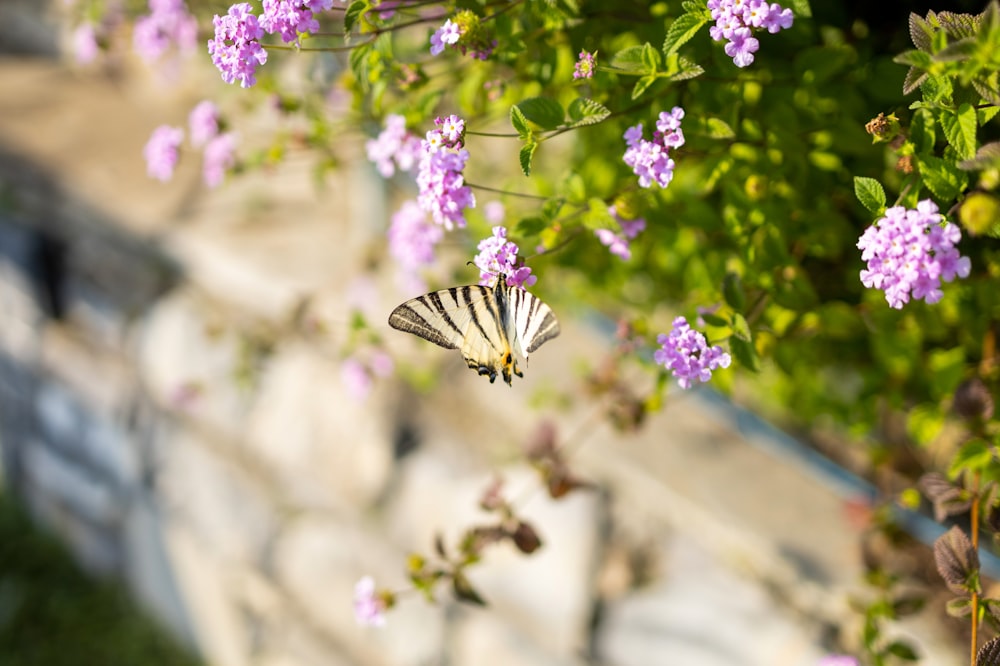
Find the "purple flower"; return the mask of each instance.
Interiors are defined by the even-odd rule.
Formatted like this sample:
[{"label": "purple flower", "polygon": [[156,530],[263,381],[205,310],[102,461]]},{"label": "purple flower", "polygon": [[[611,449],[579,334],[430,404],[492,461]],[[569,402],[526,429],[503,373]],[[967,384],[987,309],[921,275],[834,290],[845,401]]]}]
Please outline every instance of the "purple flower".
[{"label": "purple flower", "polygon": [[[359,402],[363,402],[367,398],[371,391],[373,386],[373,380],[368,370],[362,362],[355,358],[351,357],[344,360],[341,367],[341,378],[345,386],[352,397]],[[357,609],[357,595],[355,602]]]},{"label": "purple flower", "polygon": [[[449,116],[453,128],[462,128],[457,135],[437,129],[428,132],[426,140],[421,143],[423,150],[416,179],[419,191],[417,200],[422,209],[431,215],[434,221],[449,230],[467,225],[464,215],[465,209],[475,207],[475,197],[470,188],[464,184],[463,170],[470,155],[461,142],[465,122],[456,116]],[[439,119],[435,122],[440,126],[446,122]]]},{"label": "purple flower", "polygon": [[481,241],[476,248],[480,251],[474,259],[474,263],[481,270],[480,285],[491,285],[500,274],[504,274],[508,285],[521,287],[532,286],[537,281],[537,277],[531,274],[531,268],[522,265],[518,266],[517,262],[518,246],[514,243],[507,240],[507,229],[502,226],[494,226],[492,235]]},{"label": "purple flower", "polygon": [[731,41],[726,44],[724,48],[726,54],[733,58],[734,64],[742,68],[750,65],[754,60],[753,53],[759,49],[759,41],[752,36],[749,28],[743,27],[734,31],[731,37]]},{"label": "purple flower", "polygon": [[377,594],[374,581],[370,576],[365,576],[356,583],[354,591],[354,611],[357,622],[362,625],[380,627],[385,625],[386,601]]},{"label": "purple flower", "polygon": [[438,55],[443,52],[444,48],[449,45],[455,45],[459,40],[461,35],[459,26],[449,18],[438,30],[433,33],[430,40],[431,44],[430,51],[431,55]]},{"label": "purple flower", "polygon": [[727,368],[731,362],[731,357],[719,346],[709,346],[704,335],[692,329],[684,317],[680,316],[674,320],[672,329],[669,335],[662,334],[657,337],[657,342],[662,347],[654,352],[654,362],[662,365],[673,374],[682,390],[690,388],[694,379],[704,383],[711,378],[712,371],[721,368]]},{"label": "purple flower", "polygon": [[196,147],[202,147],[219,133],[219,109],[211,100],[204,100],[194,107],[190,113],[188,118],[191,144]]},{"label": "purple flower", "polygon": [[825,657],[824,657],[818,662],[817,666],[859,666],[859,663],[857,659],[853,657],[845,655],[830,655]]},{"label": "purple flower", "polygon": [[74,57],[77,63],[85,65],[90,63],[97,57],[99,50],[94,25],[90,23],[83,23],[76,28],[73,34],[72,42]]},{"label": "purple flower", "polygon": [[442,137],[448,144],[453,146],[463,143],[465,124],[464,120],[453,114],[441,120],[439,119],[434,122],[440,126],[440,130]]},{"label": "purple flower", "polygon": [[708,0],[707,6],[715,23],[709,30],[711,37],[716,41],[728,40],[725,51],[738,67],[746,67],[754,61],[754,54],[759,48],[759,41],[752,36],[751,29],[767,29],[771,34],[792,26],[793,14],[790,9],[785,9],[776,3],[768,4],[766,0]]},{"label": "purple flower", "polygon": [[263,0],[263,12],[260,17],[259,23],[261,28],[269,34],[279,33],[284,43],[298,42],[300,33],[312,34],[318,32],[320,28],[319,22],[314,18],[314,13],[331,9],[333,0]]},{"label": "purple flower", "polygon": [[133,45],[136,52],[149,63],[158,60],[174,45],[181,52],[192,52],[195,48],[197,37],[197,21],[188,11],[184,0],[149,0],[150,14],[138,17],[135,21],[133,31]]},{"label": "purple flower", "polygon": [[505,208],[502,202],[494,200],[485,204],[483,211],[486,221],[493,225],[498,225],[502,223],[506,216]]},{"label": "purple flower", "polygon": [[415,135],[406,131],[405,117],[395,114],[389,114],[385,119],[385,128],[377,138],[366,142],[366,150],[368,159],[374,163],[378,171],[383,177],[388,178],[394,174],[397,167],[403,171],[410,171],[420,159],[423,151],[420,139]]},{"label": "purple flower", "polygon": [[675,163],[669,156],[670,149],[679,147],[684,144],[684,137],[679,124],[685,113],[680,107],[674,107],[669,113],[661,111],[657,124],[657,129],[651,142],[642,138],[642,124],[627,129],[624,135],[627,147],[622,159],[638,177],[640,186],[648,189],[655,181],[661,188],[666,188],[672,180]]},{"label": "purple flower", "polygon": [[147,172],[149,176],[164,182],[168,181],[172,178],[173,172],[179,158],[179,148],[184,136],[183,128],[163,125],[154,130],[143,151],[144,157],[147,163]]},{"label": "purple flower", "polygon": [[577,63],[575,64],[573,78],[578,79],[584,78],[588,79],[592,78],[596,69],[596,52],[592,54],[585,50],[581,50]]},{"label": "purple flower", "polygon": [[621,232],[617,233],[609,229],[596,229],[595,234],[601,243],[609,248],[611,253],[625,260],[631,259],[629,241],[635,238],[646,227],[646,221],[642,218],[637,218],[633,220],[624,220],[617,213],[616,207],[612,205],[608,208],[608,212],[615,218],[619,225]]},{"label": "purple flower", "polygon": [[215,37],[208,42],[208,50],[216,67],[220,70],[223,80],[228,83],[240,82],[241,87],[248,88],[256,83],[255,68],[267,61],[267,51],[258,43],[264,34],[256,16],[251,13],[250,3],[239,3],[231,6],[226,16],[214,16]]},{"label": "purple flower", "polygon": [[203,179],[208,186],[214,188],[221,184],[224,179],[226,170],[231,169],[235,162],[236,136],[232,133],[226,133],[217,136],[210,140],[204,148],[203,165]]},{"label": "purple flower", "polygon": [[442,240],[444,233],[441,227],[429,221],[423,209],[414,200],[406,200],[391,219],[391,224],[387,232],[389,254],[400,264],[404,273],[411,275],[421,268],[433,263],[435,246]]},{"label": "purple flower", "polygon": [[972,269],[969,257],[962,257],[955,246],[962,237],[958,226],[944,221],[933,201],[927,199],[919,202],[916,209],[908,210],[900,206],[887,209],[885,215],[865,230],[857,244],[862,251],[862,260],[867,262],[867,267],[860,272],[860,279],[866,287],[884,290],[889,306],[900,310],[911,298],[921,299],[930,304],[938,302],[943,296],[940,286],[942,280],[949,282],[957,277],[966,278]]},{"label": "purple flower", "polygon": [[762,22],[761,27],[766,28],[770,34],[776,33],[782,29],[787,29],[791,27],[793,23],[793,14],[791,9],[783,8],[776,3],[772,3],[769,7],[766,15]]}]

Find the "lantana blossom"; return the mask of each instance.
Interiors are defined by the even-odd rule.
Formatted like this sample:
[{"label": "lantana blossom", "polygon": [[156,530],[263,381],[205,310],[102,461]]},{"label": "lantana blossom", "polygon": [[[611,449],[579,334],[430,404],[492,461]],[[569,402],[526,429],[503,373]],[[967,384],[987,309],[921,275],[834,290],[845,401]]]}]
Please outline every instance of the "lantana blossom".
[{"label": "lantana blossom", "polygon": [[672,329],[669,334],[659,334],[656,342],[662,346],[654,352],[654,361],[670,371],[682,389],[689,389],[695,380],[707,382],[715,369],[730,367],[731,356],[718,345],[709,346],[704,334],[691,328],[684,316],[678,316],[673,322]]},{"label": "lantana blossom", "polygon": [[646,228],[646,221],[642,218],[637,218],[630,220],[623,219],[617,212],[617,208],[613,205],[608,208],[609,214],[613,216],[618,223],[620,231],[616,231],[609,229],[596,229],[594,233],[602,244],[608,247],[611,253],[625,260],[631,259],[631,251],[628,243]]},{"label": "lantana blossom", "polygon": [[897,206],[887,209],[882,217],[864,231],[857,244],[867,265],[860,273],[860,278],[865,287],[882,289],[891,308],[900,309],[912,298],[921,299],[930,304],[938,302],[943,296],[941,281],[950,282],[957,277],[966,278],[972,269],[970,259],[961,255],[955,246],[961,240],[961,232],[957,225],[945,221],[933,200],[927,199],[919,201],[915,210]]},{"label": "lantana blossom", "polygon": [[406,122],[404,116],[396,114],[388,114],[385,119],[383,131],[379,134],[377,138],[368,140],[365,145],[368,159],[373,162],[381,175],[386,178],[391,177],[397,168],[403,171],[409,171],[420,161],[423,151],[420,138],[406,129]]},{"label": "lantana blossom", "polygon": [[518,286],[522,288],[534,285],[538,278],[531,274],[531,268],[518,264],[517,256],[519,251],[518,245],[507,239],[507,228],[498,225],[492,228],[492,235],[480,241],[477,247],[479,251],[473,262],[481,270],[480,285],[492,285],[500,274],[505,275],[506,283],[512,286]]},{"label": "lantana blossom", "polygon": [[239,81],[242,88],[252,87],[256,82],[256,67],[267,62],[267,52],[258,41],[264,36],[264,31],[260,24],[249,3],[237,3],[230,7],[227,14],[223,16],[216,15],[213,20],[215,31],[214,39],[208,41],[208,50],[213,62],[220,71],[224,81],[231,84]]},{"label": "lantana blossom", "polygon": [[784,8],[776,3],[769,3],[765,0],[707,0],[707,6],[715,23],[709,30],[710,35],[714,41],[728,40],[724,50],[739,68],[749,66],[754,60],[754,54],[759,48],[759,41],[751,35],[753,30],[766,30],[772,34],[792,26],[794,17],[791,9]]},{"label": "lantana blossom", "polygon": [[415,200],[406,200],[398,211],[392,215],[391,224],[387,232],[389,254],[395,259],[399,267],[399,287],[405,291],[419,292],[426,291],[426,286],[418,273],[419,269],[434,263],[436,245],[442,240],[444,233],[442,227],[428,220],[427,215]]},{"label": "lantana blossom", "polygon": [[320,24],[313,14],[331,9],[333,4],[333,0],[263,0],[263,12],[260,17],[259,22],[262,29],[270,34],[278,33],[284,43],[298,42],[300,34],[311,34],[319,31]]},{"label": "lantana blossom", "polygon": [[385,617],[386,605],[385,601],[377,592],[373,577],[365,576],[356,583],[354,590],[354,613],[358,624],[368,626],[380,627],[385,625]]},{"label": "lantana blossom", "polygon": [[223,182],[226,171],[234,166],[236,162],[235,154],[237,143],[237,136],[231,132],[214,136],[205,146],[203,156],[203,180],[208,186],[213,188],[218,186]]},{"label": "lantana blossom", "polygon": [[680,125],[685,113],[681,107],[675,107],[669,112],[660,112],[652,140],[643,139],[643,127],[641,123],[626,130],[624,136],[627,148],[622,158],[638,177],[639,186],[647,188],[654,183],[665,189],[671,182],[675,165],[674,161],[669,155],[670,149],[682,146],[685,141]]},{"label": "lantana blossom", "polygon": [[150,14],[136,18],[133,29],[133,43],[135,51],[147,62],[158,61],[172,46],[182,53],[189,53],[194,51],[197,39],[197,20],[187,9],[184,0],[149,0]]},{"label": "lantana blossom", "polygon": [[[417,200],[423,210],[429,213],[434,221],[449,230],[466,226],[465,209],[475,207],[475,197],[470,187],[465,186],[463,172],[470,153],[464,148],[464,121],[456,116],[450,116],[445,119],[438,118],[434,121],[437,127],[427,133],[426,138],[421,144],[422,152],[416,179],[419,191]],[[442,130],[446,125],[450,130],[446,133]]]},{"label": "lantana blossom", "polygon": [[453,45],[459,41],[461,34],[458,24],[449,19],[439,28],[433,33],[430,39],[430,51],[431,55],[438,55],[443,52],[446,46]]},{"label": "lantana blossom", "polygon": [[581,50],[579,54],[579,58],[574,67],[573,79],[588,79],[592,78],[596,69],[596,52],[590,53],[585,50]]},{"label": "lantana blossom", "polygon": [[147,164],[147,172],[150,177],[166,182],[171,179],[179,157],[179,148],[184,136],[183,128],[166,125],[161,125],[154,130],[144,148],[143,154]]},{"label": "lantana blossom", "polygon": [[205,145],[219,133],[219,124],[220,112],[215,103],[209,100],[204,100],[195,106],[189,114],[188,120],[191,144],[197,148]]}]

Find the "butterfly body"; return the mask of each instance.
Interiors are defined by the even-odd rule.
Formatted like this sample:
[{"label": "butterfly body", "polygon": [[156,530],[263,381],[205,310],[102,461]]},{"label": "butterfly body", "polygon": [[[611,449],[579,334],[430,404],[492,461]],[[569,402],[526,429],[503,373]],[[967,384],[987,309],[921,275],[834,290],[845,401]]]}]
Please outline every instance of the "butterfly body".
[{"label": "butterfly body", "polygon": [[492,384],[499,373],[510,386],[513,376],[523,377],[518,364],[520,358],[527,360],[529,353],[559,334],[559,325],[551,309],[539,299],[520,288],[508,286],[502,273],[494,286],[468,285],[432,292],[407,301],[399,306],[389,315],[389,326],[416,335],[447,349],[459,349],[469,368],[489,377]]}]

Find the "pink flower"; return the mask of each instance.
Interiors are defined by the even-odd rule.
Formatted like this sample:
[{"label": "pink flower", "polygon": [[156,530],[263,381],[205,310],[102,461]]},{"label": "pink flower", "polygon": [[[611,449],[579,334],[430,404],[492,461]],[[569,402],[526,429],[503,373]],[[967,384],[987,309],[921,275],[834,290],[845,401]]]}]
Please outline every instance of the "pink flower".
[{"label": "pink flower", "polygon": [[201,102],[193,108],[188,117],[191,143],[194,147],[201,147],[216,136],[219,130],[219,109],[212,101],[206,100]]},{"label": "pink flower", "polygon": [[444,48],[449,45],[455,45],[459,40],[461,35],[459,26],[449,18],[438,30],[434,32],[430,40],[431,44],[430,51],[431,55],[438,55],[443,52]]},{"label": "pink flower", "polygon": [[357,622],[361,625],[379,627],[384,626],[385,620],[386,603],[377,593],[374,581],[370,576],[365,576],[357,582],[354,591],[354,611]]},{"label": "pink flower", "polygon": [[223,80],[228,83],[240,82],[241,87],[247,88],[253,86],[256,82],[255,70],[258,65],[263,65],[267,60],[267,51],[258,43],[264,33],[249,3],[239,3],[231,6],[225,16],[214,16],[215,37],[208,42],[208,51],[214,63],[221,73]]},{"label": "pink flower", "polygon": [[494,200],[489,202],[484,206],[483,213],[486,221],[493,225],[500,225],[504,220],[506,215],[505,208],[502,202]]},{"label": "pink flower", "polygon": [[641,123],[625,131],[624,138],[628,146],[622,158],[638,177],[639,186],[649,188],[654,182],[665,189],[671,182],[675,165],[674,160],[669,157],[669,150],[684,145],[684,136],[679,126],[685,112],[679,107],[675,107],[669,112],[661,112],[657,124],[657,129],[651,142],[642,138],[642,127]]},{"label": "pink flower", "polygon": [[89,63],[96,59],[99,52],[99,48],[96,37],[94,25],[90,23],[83,23],[76,28],[73,34],[72,42],[74,57],[77,63],[84,65]]},{"label": "pink flower", "polygon": [[418,274],[419,269],[433,263],[435,247],[443,239],[444,231],[440,226],[429,221],[426,214],[416,201],[408,200],[402,204],[401,208],[392,216],[391,225],[387,233],[390,255],[400,264],[400,285],[407,292],[427,291]]},{"label": "pink flower", "polygon": [[682,390],[690,388],[694,379],[704,383],[710,379],[713,370],[730,367],[731,356],[718,346],[708,346],[705,336],[701,333],[690,328],[685,318],[681,316],[674,320],[670,335],[660,334],[656,340],[662,347],[654,352],[654,361],[662,365],[673,374]]},{"label": "pink flower", "polygon": [[225,172],[235,164],[236,135],[232,133],[226,133],[216,136],[204,148],[203,175],[204,182],[210,187],[215,188],[224,181]]},{"label": "pink flower", "polygon": [[[464,184],[463,170],[470,154],[463,148],[464,122],[456,116],[449,116],[448,120],[450,131],[446,134],[441,128],[427,132],[427,139],[422,142],[423,153],[419,165],[416,179],[419,191],[417,200],[422,209],[429,213],[434,221],[449,230],[466,226],[465,209],[475,207],[476,201],[471,189]],[[438,118],[436,124],[443,127],[446,121]]]},{"label": "pink flower", "polygon": [[185,53],[194,52],[197,38],[197,22],[194,16],[189,13],[183,0],[149,0],[149,7],[152,13],[136,18],[133,30],[133,43],[135,51],[147,62],[158,61],[172,46]]},{"label": "pink flower", "polygon": [[749,28],[743,27],[734,31],[731,37],[731,41],[725,45],[724,49],[726,54],[733,58],[734,64],[741,68],[749,66],[754,60],[754,54],[759,48],[759,41],[755,38],[751,36],[751,32]]},{"label": "pink flower", "polygon": [[355,358],[351,357],[344,360],[341,367],[341,378],[346,388],[353,398],[359,402],[363,402],[369,395],[373,386],[373,380],[368,370],[362,362]]},{"label": "pink flower", "polygon": [[579,59],[575,65],[573,79],[588,79],[592,78],[596,69],[596,53],[589,53],[585,50],[582,50],[579,55]]},{"label": "pink flower", "polygon": [[298,41],[300,33],[310,34],[318,32],[320,28],[319,22],[314,18],[314,13],[331,9],[333,0],[263,0],[263,12],[260,17],[260,25],[263,30],[270,34],[278,33],[285,43]]},{"label": "pink flower", "polygon": [[147,165],[147,172],[149,176],[164,182],[169,181],[172,177],[174,170],[179,158],[179,148],[184,136],[183,128],[164,125],[155,129],[145,146],[143,152]]},{"label": "pink flower", "polygon": [[474,263],[481,270],[480,285],[492,285],[499,274],[506,275],[506,281],[508,285],[521,287],[532,286],[537,281],[537,277],[531,274],[531,268],[522,265],[518,266],[517,257],[519,249],[515,243],[507,240],[507,229],[502,226],[494,226],[492,236],[480,241],[477,247],[479,253],[474,259]]},{"label": "pink flower", "polygon": [[385,128],[376,138],[366,141],[366,152],[369,160],[375,163],[377,169],[383,177],[388,178],[394,174],[397,167],[403,171],[410,171],[420,159],[423,151],[420,139],[415,135],[407,131],[404,117],[396,114],[388,114],[385,119]]},{"label": "pink flower", "polygon": [[631,259],[629,241],[635,238],[646,227],[646,221],[642,218],[637,218],[633,220],[624,220],[617,213],[615,206],[609,206],[608,211],[618,222],[621,232],[617,233],[609,229],[596,229],[595,234],[603,245],[608,246],[611,253],[625,260]]}]

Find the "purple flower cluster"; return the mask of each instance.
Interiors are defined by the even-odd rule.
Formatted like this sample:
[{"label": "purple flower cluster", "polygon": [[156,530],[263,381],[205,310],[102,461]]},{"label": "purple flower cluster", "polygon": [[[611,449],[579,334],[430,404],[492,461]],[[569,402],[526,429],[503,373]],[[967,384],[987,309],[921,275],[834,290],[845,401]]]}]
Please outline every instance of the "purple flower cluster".
[{"label": "purple flower cluster", "polygon": [[195,106],[189,114],[188,119],[191,144],[196,147],[201,147],[205,145],[219,133],[219,127],[220,113],[218,108],[211,100],[204,100]]},{"label": "purple flower cluster", "polygon": [[461,32],[458,24],[449,19],[439,28],[433,33],[430,39],[430,54],[436,56],[443,52],[446,46],[452,46],[458,43],[461,36]]},{"label": "purple flower cluster", "polygon": [[147,62],[157,61],[174,45],[181,52],[191,52],[195,49],[197,37],[197,20],[188,11],[184,0],[149,0],[150,14],[138,17],[135,21],[133,32],[133,43],[135,51]]},{"label": "purple flower cluster", "polygon": [[502,226],[494,226],[492,235],[481,241],[477,247],[479,254],[475,257],[474,262],[481,272],[480,285],[491,285],[500,274],[505,274],[507,285],[524,287],[534,285],[538,278],[531,274],[531,268],[522,265],[518,266],[517,257],[519,249],[515,243],[507,240],[507,229]]},{"label": "purple flower cluster", "polygon": [[682,315],[674,320],[672,329],[669,335],[661,334],[657,337],[657,342],[662,347],[654,352],[654,361],[672,372],[682,390],[690,388],[694,380],[705,382],[711,378],[712,371],[721,368],[727,368],[731,362],[731,357],[719,346],[708,346],[705,336],[701,333],[690,328],[687,321]]},{"label": "purple flower cluster", "polygon": [[256,15],[251,12],[250,3],[239,3],[231,6],[225,16],[214,16],[215,37],[208,42],[208,50],[216,67],[220,70],[223,80],[228,83],[240,82],[241,87],[248,88],[256,83],[256,67],[267,62],[267,51],[258,43],[265,33]]},{"label": "purple flower cluster", "polygon": [[589,53],[585,50],[581,50],[577,63],[575,64],[573,78],[576,79],[588,79],[592,78],[596,69],[596,53]]},{"label": "purple flower cluster", "polygon": [[422,152],[416,179],[419,191],[417,200],[422,209],[431,215],[434,221],[449,230],[466,226],[464,209],[475,207],[475,197],[470,188],[464,184],[463,171],[470,154],[464,147],[464,120],[453,115],[443,119],[439,118],[434,121],[438,128],[428,132],[421,144]]},{"label": "purple flower cluster", "polygon": [[368,140],[366,144],[366,151],[369,160],[375,163],[377,169],[382,176],[389,179],[398,167],[402,171],[410,171],[421,158],[423,150],[420,139],[415,135],[407,131],[404,117],[396,114],[389,114],[385,119],[385,128],[376,139]]},{"label": "purple flower cluster", "polygon": [[427,289],[417,273],[419,269],[433,263],[435,246],[442,240],[444,232],[442,228],[428,220],[426,214],[415,201],[409,200],[404,202],[398,211],[392,216],[390,228],[387,233],[389,254],[399,263],[401,270],[400,286],[406,291],[421,292]]},{"label": "purple flower cluster", "polygon": [[669,150],[683,145],[685,141],[680,125],[685,112],[679,107],[675,107],[669,112],[660,112],[652,142],[643,138],[643,123],[629,128],[624,134],[627,147],[623,157],[625,162],[639,178],[640,187],[648,188],[655,182],[662,188],[666,188],[672,180],[675,163],[669,156]]},{"label": "purple flower cluster", "polygon": [[646,225],[645,219],[641,218],[626,220],[618,215],[616,207],[612,205],[608,208],[608,212],[617,220],[621,232],[616,232],[609,229],[596,229],[594,233],[603,245],[607,246],[611,253],[625,260],[631,259],[629,242],[645,229]]},{"label": "purple flower cluster", "polygon": [[916,209],[908,210],[900,206],[887,209],[884,216],[867,228],[857,244],[868,267],[860,272],[860,279],[866,287],[884,290],[886,299],[891,308],[900,309],[912,298],[921,299],[928,303],[937,303],[942,297],[941,280],[949,282],[956,277],[967,277],[971,269],[970,258],[961,256],[955,246],[961,238],[961,232],[955,224],[945,222],[933,200],[928,199],[918,202]]},{"label": "purple flower cluster", "polygon": [[447,19],[444,24],[433,33],[430,39],[430,55],[439,55],[449,46],[460,50],[463,55],[468,54],[477,59],[485,61],[490,57],[497,44],[497,40],[491,38],[489,34],[482,28],[478,17],[472,12],[468,10],[462,10],[452,19]]},{"label": "purple flower cluster", "polygon": [[297,42],[301,33],[311,34],[319,31],[320,26],[314,15],[315,13],[332,9],[333,0],[263,0],[263,11],[259,19],[260,27],[269,34],[278,33],[284,43]]},{"label": "purple flower cluster", "polygon": [[205,146],[203,154],[203,180],[210,187],[215,188],[223,182],[226,171],[234,166],[236,161],[235,153],[237,144],[237,136],[232,133],[214,135]]},{"label": "purple flower cluster", "polygon": [[184,136],[183,128],[163,125],[155,129],[145,146],[143,152],[144,157],[147,163],[147,172],[149,176],[164,182],[169,181],[172,177],[175,168],[179,158],[179,148]]},{"label": "purple flower cluster", "polygon": [[394,364],[391,357],[384,352],[376,351],[365,361],[356,356],[349,357],[344,360],[341,367],[341,378],[348,391],[355,400],[362,402],[369,396],[374,385],[374,378],[379,377],[383,378],[390,376],[394,370]]},{"label": "purple flower cluster", "polygon": [[829,655],[824,657],[818,662],[817,666],[859,666],[859,663],[857,659],[853,657],[845,655]]},{"label": "purple flower cluster", "polygon": [[365,576],[357,582],[354,591],[354,610],[356,619],[359,625],[380,627],[385,624],[385,614],[386,606],[385,602],[377,593],[374,580],[369,576]]},{"label": "purple flower cluster", "polygon": [[769,3],[765,0],[708,0],[707,5],[716,24],[710,28],[710,34],[714,41],[728,40],[725,49],[726,54],[732,58],[738,67],[748,67],[754,60],[754,54],[759,48],[759,41],[752,36],[752,29],[765,29],[772,34],[792,26],[793,16],[791,9],[782,8],[778,3]]},{"label": "purple flower cluster", "polygon": [[100,50],[97,40],[97,36],[94,24],[90,23],[81,23],[74,31],[72,37],[72,48],[75,60],[78,64],[85,65],[95,60]]}]

